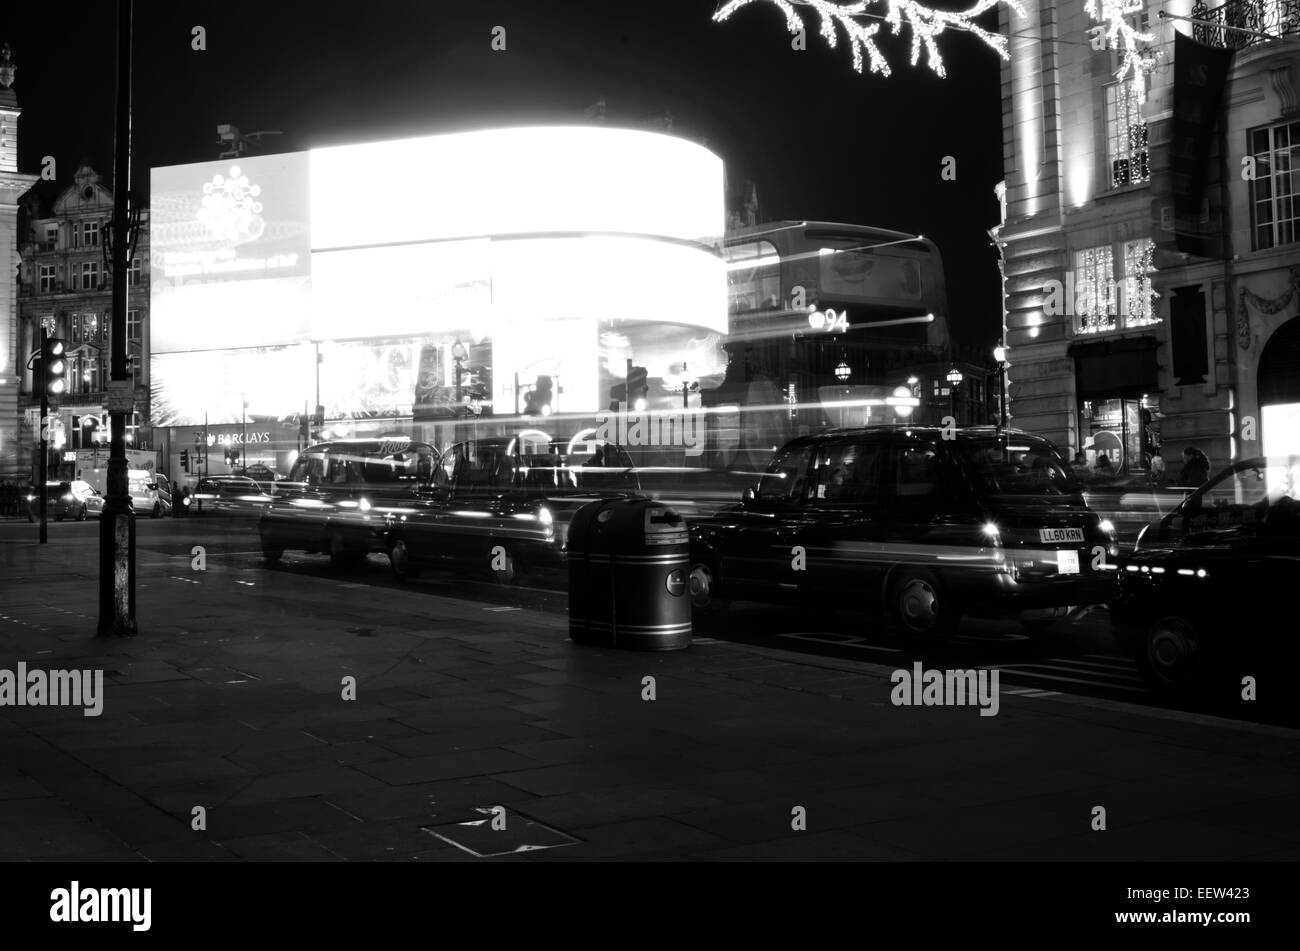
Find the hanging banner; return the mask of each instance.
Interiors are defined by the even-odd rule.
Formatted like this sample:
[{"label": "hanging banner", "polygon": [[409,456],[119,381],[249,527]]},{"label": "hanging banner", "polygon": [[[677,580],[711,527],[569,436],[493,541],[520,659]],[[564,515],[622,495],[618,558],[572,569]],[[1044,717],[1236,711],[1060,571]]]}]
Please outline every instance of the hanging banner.
[{"label": "hanging banner", "polygon": [[1208,257],[1223,257],[1224,237],[1220,218],[1210,215],[1207,187],[1212,178],[1210,164],[1215,128],[1231,62],[1232,50],[1203,45],[1180,33],[1175,33],[1174,111],[1171,150],[1171,162],[1177,248],[1181,252]]}]

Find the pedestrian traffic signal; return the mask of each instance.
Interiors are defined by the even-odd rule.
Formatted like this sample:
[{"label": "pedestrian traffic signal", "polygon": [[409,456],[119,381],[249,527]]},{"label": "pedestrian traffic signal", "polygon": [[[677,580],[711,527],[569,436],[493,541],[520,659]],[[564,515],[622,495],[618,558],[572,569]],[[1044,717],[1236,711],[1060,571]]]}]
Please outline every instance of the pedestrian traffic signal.
[{"label": "pedestrian traffic signal", "polygon": [[190,473],[190,464],[189,449],[182,449],[180,455],[181,467],[186,473]]},{"label": "pedestrian traffic signal", "polygon": [[64,341],[60,338],[44,338],[41,355],[41,368],[46,394],[56,396],[63,394],[67,387],[66,377],[67,365]]},{"label": "pedestrian traffic signal", "polygon": [[548,375],[537,376],[534,387],[526,394],[524,415],[549,415],[552,411],[554,398],[553,385],[553,378]]},{"label": "pedestrian traffic signal", "polygon": [[629,373],[626,387],[627,393],[627,401],[632,404],[632,408],[638,411],[646,409],[649,390],[648,383],[648,370],[642,366],[632,365],[629,369]]}]

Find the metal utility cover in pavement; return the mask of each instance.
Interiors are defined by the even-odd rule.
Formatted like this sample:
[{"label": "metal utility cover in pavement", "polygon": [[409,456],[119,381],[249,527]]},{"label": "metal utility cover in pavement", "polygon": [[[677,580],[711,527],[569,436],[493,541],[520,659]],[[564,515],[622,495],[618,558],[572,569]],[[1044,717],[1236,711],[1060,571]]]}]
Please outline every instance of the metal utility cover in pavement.
[{"label": "metal utility cover in pavement", "polygon": [[519,814],[506,811],[506,829],[492,829],[492,810],[479,808],[484,818],[445,825],[421,827],[423,831],[477,857],[492,857],[578,844],[581,840]]}]

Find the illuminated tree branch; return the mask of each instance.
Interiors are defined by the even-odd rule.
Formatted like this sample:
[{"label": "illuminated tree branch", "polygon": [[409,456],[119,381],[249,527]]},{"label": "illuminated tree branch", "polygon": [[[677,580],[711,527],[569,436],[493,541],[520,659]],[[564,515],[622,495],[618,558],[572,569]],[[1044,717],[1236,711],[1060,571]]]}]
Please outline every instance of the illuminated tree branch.
[{"label": "illuminated tree branch", "polygon": [[1091,19],[1104,25],[1092,29],[1104,29],[1107,47],[1121,52],[1122,58],[1116,77],[1121,82],[1131,82],[1140,104],[1145,101],[1145,76],[1155,65],[1151,52],[1145,45],[1155,41],[1155,34],[1139,32],[1127,17],[1142,11],[1145,7],[1143,0],[1085,0],[1085,9]]},{"label": "illuminated tree branch", "polygon": [[[911,65],[916,66],[924,54],[926,64],[941,78],[947,75],[936,41],[948,28],[974,34],[1004,59],[1008,58],[1007,37],[985,29],[974,22],[975,18],[1004,3],[1022,17],[1025,11],[1018,0],[976,0],[973,6],[963,11],[936,10],[913,0],[860,0],[850,3],[836,3],[829,0],[769,0],[785,14],[787,28],[791,34],[799,34],[805,28],[795,6],[810,6],[820,17],[820,34],[833,49],[838,45],[838,28],[843,30],[849,42],[855,71],[862,73],[865,52],[873,72],[889,77],[892,70],[874,41],[882,23],[888,24],[893,35],[901,35],[906,27],[911,33]],[[714,22],[724,22],[738,10],[759,0],[729,0],[713,17]],[[868,13],[868,7],[884,5],[885,14]],[[858,18],[877,21],[868,24],[860,22]]]}]

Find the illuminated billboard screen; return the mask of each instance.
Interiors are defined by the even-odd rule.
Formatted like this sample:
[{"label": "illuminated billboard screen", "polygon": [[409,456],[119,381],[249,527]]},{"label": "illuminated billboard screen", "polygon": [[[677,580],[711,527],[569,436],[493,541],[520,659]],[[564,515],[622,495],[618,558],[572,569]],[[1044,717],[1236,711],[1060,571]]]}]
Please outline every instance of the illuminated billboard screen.
[{"label": "illuminated billboard screen", "polygon": [[151,259],[151,345],[153,353],[256,347],[302,342],[310,332],[311,276],[308,166],[306,152],[153,169],[152,178],[150,249]]},{"label": "illuminated billboard screen", "polygon": [[[727,332],[726,275],[719,248],[724,225],[722,160],[699,145],[657,133],[585,127],[540,127],[429,137],[154,169],[153,174],[152,378],[155,426],[237,420],[245,402],[251,415],[283,418],[321,402],[327,417],[440,417],[468,399],[495,413],[515,413],[539,377],[551,377],[553,409],[587,413],[608,402],[602,334],[615,327],[644,342],[634,359],[667,366],[713,360],[660,351],[667,340],[715,340]],[[350,199],[357,181],[387,168],[420,169],[422,185],[387,203]],[[660,326],[665,332],[642,334],[637,326]],[[454,352],[461,353],[457,387]]]}]

